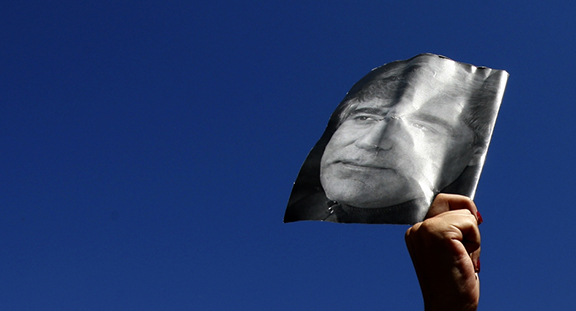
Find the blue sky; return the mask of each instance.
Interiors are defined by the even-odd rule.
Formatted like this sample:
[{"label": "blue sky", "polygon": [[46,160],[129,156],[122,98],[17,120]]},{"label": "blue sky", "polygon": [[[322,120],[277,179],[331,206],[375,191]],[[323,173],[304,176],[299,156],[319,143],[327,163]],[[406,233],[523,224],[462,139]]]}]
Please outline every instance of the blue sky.
[{"label": "blue sky", "polygon": [[566,1],[403,1],[340,1],[332,4],[306,1],[214,1],[210,4],[181,1],[14,1],[5,3],[0,11],[0,238],[0,307],[8,310],[423,310],[419,287],[402,237],[408,226],[334,224],[315,222],[281,223],[291,186],[306,155],[323,131],[330,114],[354,82],[377,65],[427,52],[445,55],[455,60],[509,71],[510,78],[475,200],[484,218],[480,310],[572,310],[576,285],[574,259],[574,197],[576,110],[574,103],[576,4]]}]

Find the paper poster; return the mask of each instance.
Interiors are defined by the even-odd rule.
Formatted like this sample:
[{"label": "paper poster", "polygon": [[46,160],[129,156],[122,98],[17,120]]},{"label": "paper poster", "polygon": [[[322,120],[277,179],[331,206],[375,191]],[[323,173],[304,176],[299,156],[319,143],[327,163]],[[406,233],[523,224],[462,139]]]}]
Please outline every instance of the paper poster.
[{"label": "paper poster", "polygon": [[508,77],[508,72],[458,62],[435,54],[421,54],[407,60],[392,62],[374,69],[353,86],[331,116],[324,133],[306,158],[294,184],[283,222],[306,220],[317,220],[342,223],[401,224],[413,224],[423,220],[432,201],[439,192],[461,194],[473,199],[481,172]]}]

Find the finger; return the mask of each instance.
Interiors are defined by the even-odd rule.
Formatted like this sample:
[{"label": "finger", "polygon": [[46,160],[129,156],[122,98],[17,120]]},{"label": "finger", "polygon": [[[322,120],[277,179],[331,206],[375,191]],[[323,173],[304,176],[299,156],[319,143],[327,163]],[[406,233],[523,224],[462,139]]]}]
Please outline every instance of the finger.
[{"label": "finger", "polygon": [[427,239],[445,240],[443,239],[457,240],[464,248],[465,254],[469,254],[477,250],[480,246],[480,238],[481,238],[476,217],[467,209],[449,211],[428,219],[421,223],[418,232],[421,232],[426,235]]},{"label": "finger", "polygon": [[[441,248],[447,246],[443,241],[450,240],[456,243],[450,243],[456,247],[449,252],[454,252],[460,256],[470,256],[480,248],[481,238],[476,218],[469,210],[464,209],[445,212],[439,215],[416,224],[408,229],[405,236],[408,248],[411,254],[418,251],[418,247],[410,244],[410,242],[426,245],[424,247]],[[480,256],[478,251],[476,256]]]},{"label": "finger", "polygon": [[466,209],[470,211],[478,221],[479,218],[478,211],[474,202],[469,198],[465,196],[460,195],[440,193],[436,197],[431,206],[425,218],[427,219],[448,211],[462,209]]},{"label": "finger", "polygon": [[476,273],[480,273],[481,268],[480,261],[480,256],[481,248],[478,248],[478,249],[470,254],[471,259],[474,265],[475,271]]}]

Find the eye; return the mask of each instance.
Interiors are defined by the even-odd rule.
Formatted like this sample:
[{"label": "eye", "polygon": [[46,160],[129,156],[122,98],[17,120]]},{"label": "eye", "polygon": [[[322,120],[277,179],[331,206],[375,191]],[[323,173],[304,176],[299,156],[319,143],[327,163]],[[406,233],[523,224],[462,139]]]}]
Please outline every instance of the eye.
[{"label": "eye", "polygon": [[380,117],[375,115],[365,114],[358,114],[354,116],[353,115],[352,120],[357,123],[363,124],[381,121],[383,119]]},{"label": "eye", "polygon": [[368,116],[357,116],[354,118],[355,120],[364,121],[371,120],[375,120],[375,118]]},{"label": "eye", "polygon": [[420,130],[428,132],[435,132],[433,128],[426,125],[422,123],[414,122],[413,121],[412,126]]}]

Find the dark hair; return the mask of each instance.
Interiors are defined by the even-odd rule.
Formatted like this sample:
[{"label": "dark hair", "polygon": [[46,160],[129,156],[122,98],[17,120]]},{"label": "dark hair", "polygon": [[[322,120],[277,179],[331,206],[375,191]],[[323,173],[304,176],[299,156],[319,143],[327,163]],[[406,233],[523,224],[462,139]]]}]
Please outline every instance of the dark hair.
[{"label": "dark hair", "polygon": [[461,65],[465,72],[461,72],[459,76],[451,77],[450,84],[443,89],[442,97],[449,98],[460,98],[466,103],[461,117],[463,122],[470,127],[474,134],[474,145],[484,147],[488,145],[497,112],[499,107],[497,97],[499,93],[500,76],[489,75],[492,69],[464,64],[431,54],[421,54],[410,60],[391,63],[375,69],[354,85],[340,104],[332,116],[335,131],[341,124],[354,110],[359,103],[376,98],[378,99],[399,100],[410,85],[410,77],[416,74],[421,70],[427,68],[416,58],[423,57],[437,57]]}]

